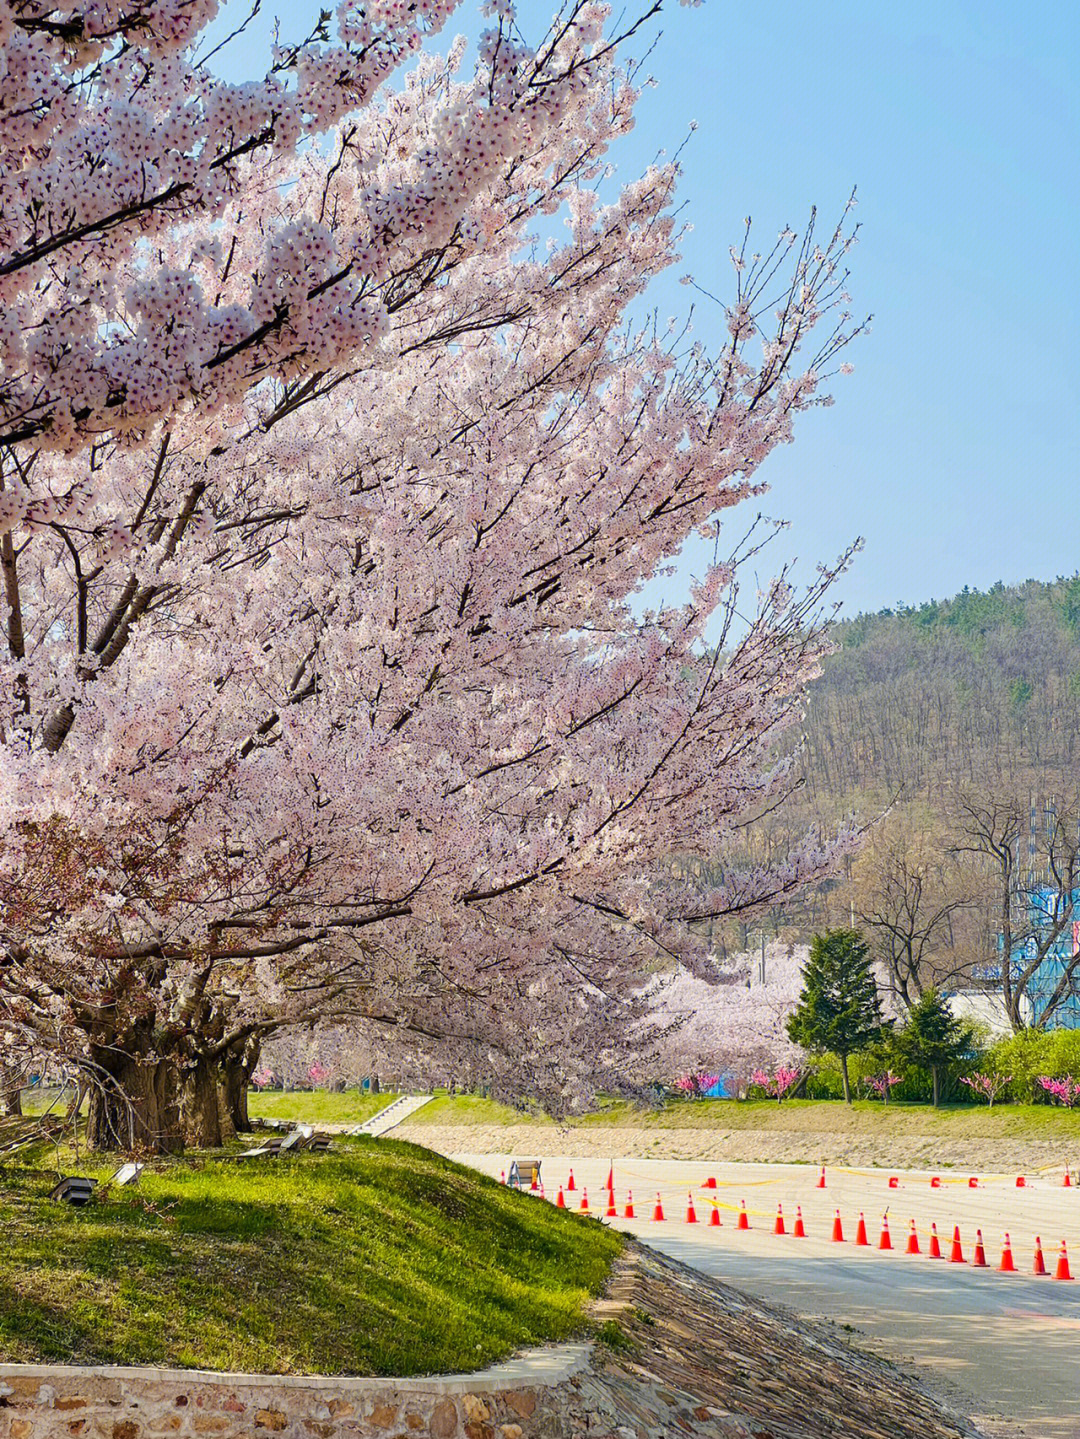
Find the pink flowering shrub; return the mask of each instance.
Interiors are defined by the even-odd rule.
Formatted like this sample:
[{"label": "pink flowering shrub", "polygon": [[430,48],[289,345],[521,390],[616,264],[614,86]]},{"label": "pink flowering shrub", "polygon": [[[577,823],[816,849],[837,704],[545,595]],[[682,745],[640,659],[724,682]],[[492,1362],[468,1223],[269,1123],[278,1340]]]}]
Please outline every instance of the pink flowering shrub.
[{"label": "pink flowering shrub", "polygon": [[251,1083],[256,1089],[261,1090],[269,1086],[274,1081],[274,1075],[272,1070],[266,1065],[261,1065],[251,1073]]},{"label": "pink flowering shrub", "polygon": [[317,1087],[326,1083],[331,1076],[331,1069],[317,1061],[312,1063],[307,1072],[307,1077],[312,1087]]},{"label": "pink flowering shrub", "polygon": [[863,1082],[868,1091],[875,1094],[887,1104],[890,1090],[897,1084],[901,1083],[901,1076],[895,1074],[890,1069],[883,1073],[874,1075],[869,1075],[864,1078]]},{"label": "pink flowering shrub", "polygon": [[986,1100],[990,1108],[1012,1081],[1013,1075],[991,1074],[978,1072],[968,1076],[962,1076],[959,1081],[969,1088],[973,1094]]},{"label": "pink flowering shrub", "polygon": [[1063,1106],[1073,1108],[1080,1096],[1080,1080],[1075,1080],[1071,1073],[1060,1079],[1044,1075],[1038,1076],[1038,1082],[1040,1086]]},{"label": "pink flowering shrub", "polygon": [[693,1098],[700,1098],[709,1090],[719,1083],[720,1076],[716,1074],[698,1073],[692,1073],[681,1077],[675,1081],[675,1088],[687,1096]]},{"label": "pink flowering shrub", "polygon": [[762,1089],[767,1096],[781,1102],[786,1094],[797,1085],[803,1075],[802,1068],[779,1065],[771,1075],[760,1068],[755,1069],[750,1076],[750,1086]]}]

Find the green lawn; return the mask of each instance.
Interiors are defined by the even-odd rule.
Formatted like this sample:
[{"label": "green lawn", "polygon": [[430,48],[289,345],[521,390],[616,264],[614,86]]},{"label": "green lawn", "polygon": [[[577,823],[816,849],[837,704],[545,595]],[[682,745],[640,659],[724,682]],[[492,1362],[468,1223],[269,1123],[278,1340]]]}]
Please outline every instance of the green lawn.
[{"label": "green lawn", "polygon": [[[584,1304],[600,1289],[622,1240],[597,1223],[517,1193],[411,1144],[361,1139],[339,1143],[341,1152],[238,1163],[221,1157],[159,1161],[146,1170],[137,1188],[117,1190],[82,1211],[46,1200],[56,1174],[29,1161],[0,1169],[0,1225],[5,1239],[0,1268],[0,1358],[4,1361],[158,1365],[261,1372],[399,1374],[470,1370],[496,1361],[523,1345],[566,1338],[582,1329]],[[64,1171],[108,1175],[112,1164],[68,1160]],[[51,1166],[53,1150],[39,1148],[36,1163]]]},{"label": "green lawn", "polygon": [[[969,1139],[1080,1138],[1080,1109],[1072,1111],[1049,1105],[998,1104],[991,1109],[980,1105],[949,1105],[937,1109],[925,1104],[856,1100],[850,1107],[833,1100],[789,1100],[780,1105],[768,1100],[671,1100],[659,1109],[622,1100],[600,1099],[596,1111],[570,1121],[570,1128],[623,1127],[638,1129],[714,1129],[795,1132],[822,1131],[885,1136],[924,1135]],[[323,1122],[360,1122],[396,1095],[297,1093],[251,1094],[251,1114]],[[394,1131],[405,1138],[413,1126],[506,1126],[530,1122],[549,1123],[542,1114],[525,1112],[480,1096],[438,1094]]]},{"label": "green lawn", "polygon": [[249,1092],[248,1109],[250,1118],[278,1118],[311,1123],[332,1123],[355,1124],[367,1120],[394,1101],[398,1096],[393,1093],[369,1094],[354,1090],[338,1093],[322,1091],[257,1091],[253,1089]]}]

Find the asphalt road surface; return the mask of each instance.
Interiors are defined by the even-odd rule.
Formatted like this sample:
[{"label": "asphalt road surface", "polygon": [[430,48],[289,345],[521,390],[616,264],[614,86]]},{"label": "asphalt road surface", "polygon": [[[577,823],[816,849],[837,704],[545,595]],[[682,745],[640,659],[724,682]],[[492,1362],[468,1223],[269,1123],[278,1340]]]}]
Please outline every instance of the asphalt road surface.
[{"label": "asphalt road surface", "polygon": [[[1080,1187],[1062,1188],[1062,1174],[1030,1176],[1024,1188],[1015,1187],[1015,1176],[977,1176],[978,1188],[968,1187],[968,1177],[942,1172],[940,1187],[930,1188],[930,1172],[898,1172],[892,1189],[887,1171],[827,1170],[825,1190],[817,1188],[818,1171],[800,1165],[756,1165],[614,1159],[618,1219],[609,1220],[683,1262],[770,1301],[852,1328],[854,1341],[921,1372],[925,1380],[994,1435],[1044,1439],[1080,1439]],[[609,1162],[541,1155],[546,1199],[553,1199],[562,1183],[566,1205],[577,1209],[587,1188],[591,1213],[604,1213]],[[927,1258],[930,1222],[936,1223],[943,1252],[948,1257],[955,1225],[960,1227],[965,1264]],[[509,1155],[455,1154],[455,1158],[496,1176],[509,1165]],[[1052,1276],[1065,1238],[1075,1282],[1056,1281]],[[1018,1274],[998,1272],[1005,1230],[1009,1231]],[[1041,1236],[1049,1277],[1037,1278],[1031,1274],[1035,1236]],[[988,1268],[972,1268],[976,1228],[983,1232]],[[854,1245],[859,1211],[864,1212],[870,1245]],[[922,1252],[918,1257],[904,1252],[912,1218]],[[799,1240],[789,1234],[799,1205],[809,1237]],[[877,1249],[886,1210],[893,1250]],[[841,1211],[845,1243],[831,1241],[835,1210]],[[773,1234],[777,1205],[782,1203],[787,1236]],[[628,1187],[633,1191],[636,1219],[623,1219]],[[750,1230],[737,1230],[738,1210],[745,1200]],[[651,1218],[658,1195],[666,1217],[661,1224]],[[692,1199],[698,1223],[686,1223],[688,1200]],[[706,1223],[715,1205],[722,1227]],[[564,1189],[572,1167],[575,1190]],[[703,1187],[708,1177],[716,1178],[716,1189]]]}]

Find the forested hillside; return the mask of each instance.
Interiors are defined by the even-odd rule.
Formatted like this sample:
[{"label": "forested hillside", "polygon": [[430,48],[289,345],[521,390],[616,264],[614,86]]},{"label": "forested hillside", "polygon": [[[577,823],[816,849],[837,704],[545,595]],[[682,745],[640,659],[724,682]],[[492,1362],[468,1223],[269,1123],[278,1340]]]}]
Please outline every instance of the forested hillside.
[{"label": "forested hillside", "polygon": [[836,627],[837,650],[813,691],[807,719],[804,771],[810,796],[825,815],[863,795],[884,798],[900,790],[906,799],[935,798],[944,779],[976,781],[988,764],[1012,774],[1053,779],[1080,756],[1080,575],[1048,584],[1031,581],[1011,589],[999,584],[987,593],[966,590],[954,598],[860,616]]},{"label": "forested hillside", "polygon": [[[810,825],[828,830],[850,815],[868,827],[867,843],[840,875],[757,921],[715,933],[717,948],[746,947],[757,930],[798,941],[824,925],[856,922],[873,941],[901,999],[935,980],[962,986],[998,961],[998,935],[1006,927],[1014,944],[1030,943],[1029,901],[1040,886],[1070,891],[1080,878],[1080,581],[1080,575],[1047,583],[1033,581],[859,616],[835,626],[836,649],[810,693],[799,761],[801,784],[783,806],[748,830],[744,862],[775,856]],[[1059,904],[1034,946],[1047,953],[1071,938],[1072,907]]]}]

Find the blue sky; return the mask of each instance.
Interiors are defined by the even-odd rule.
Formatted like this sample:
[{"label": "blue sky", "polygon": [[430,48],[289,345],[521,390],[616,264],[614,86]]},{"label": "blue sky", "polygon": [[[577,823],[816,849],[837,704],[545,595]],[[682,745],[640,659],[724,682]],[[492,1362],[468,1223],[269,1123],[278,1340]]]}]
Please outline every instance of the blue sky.
[{"label": "blue sky", "polygon": [[[1076,278],[1080,233],[1077,174],[1080,133],[1080,27],[1067,4],[977,4],[719,3],[686,10],[670,3],[648,34],[659,37],[647,67],[659,84],[642,97],[637,130],[611,157],[628,179],[664,149],[677,149],[693,119],[699,126],[683,153],[685,217],[695,225],[676,273],[656,283],[653,298],[662,315],[683,314],[692,295],[677,278],[689,270],[709,289],[730,294],[729,250],[749,214],[764,241],[788,223],[798,229],[815,203],[826,225],[838,217],[852,185],[858,185],[861,240],[851,259],[854,311],[874,314],[873,330],[848,352],[856,373],[835,382],[836,405],[803,418],[794,444],[772,455],[761,473],[773,486],[761,509],[791,524],[773,547],[774,560],[796,558],[804,575],[861,535],[866,547],[837,589],[846,613],[949,595],[964,587],[1073,573],[1080,567],[1078,300]],[[258,73],[266,61],[259,42],[275,9],[271,1],[251,38],[221,65],[231,79]],[[694,332],[707,346],[721,341],[724,321],[715,307],[698,306]],[[278,7],[284,36],[295,37],[316,8],[293,0]],[[523,0],[518,13],[526,36],[542,34],[552,7]],[[480,25],[474,0],[466,0],[450,29],[474,33]],[[701,567],[702,555],[690,548],[679,569],[688,575]],[[225,17],[231,29],[240,6],[233,0]]]}]

